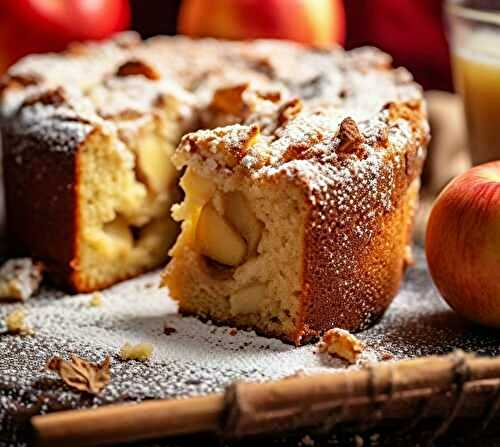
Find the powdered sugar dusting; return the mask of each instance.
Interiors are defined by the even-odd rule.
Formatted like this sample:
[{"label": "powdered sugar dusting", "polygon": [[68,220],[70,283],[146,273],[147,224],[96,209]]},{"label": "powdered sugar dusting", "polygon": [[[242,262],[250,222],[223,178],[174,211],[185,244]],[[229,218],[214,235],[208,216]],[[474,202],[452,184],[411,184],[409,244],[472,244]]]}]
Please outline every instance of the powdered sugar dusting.
[{"label": "powdered sugar dusting", "polygon": [[[220,391],[235,380],[266,380],[288,376],[300,370],[307,374],[345,369],[349,366],[341,360],[317,354],[317,347],[313,345],[296,348],[278,341],[257,336],[250,332],[232,330],[228,327],[219,327],[176,314],[176,303],[166,297],[166,290],[158,288],[159,277],[157,272],[123,283],[103,292],[103,304],[99,307],[88,307],[91,295],[64,296],[61,292],[47,290],[23,306],[27,314],[27,322],[35,331],[35,336],[0,335],[0,431],[12,430],[13,418],[57,409],[106,404],[118,401],[140,401],[146,399],[197,395]],[[500,336],[496,333],[469,325],[452,312],[438,296],[428,276],[422,251],[416,250],[417,266],[409,271],[400,293],[380,323],[357,335],[367,346],[354,368],[370,361],[411,358],[425,355],[446,353],[457,348],[489,355],[500,355]],[[45,369],[46,361],[54,355],[68,357],[71,352],[91,361],[98,361],[111,354],[111,383],[96,397],[85,396],[64,386],[54,374]],[[125,342],[150,342],[155,346],[153,358],[147,362],[121,361],[117,353]],[[18,305],[2,304],[0,308],[0,321]],[[165,326],[176,329],[167,336],[164,331]]]}]

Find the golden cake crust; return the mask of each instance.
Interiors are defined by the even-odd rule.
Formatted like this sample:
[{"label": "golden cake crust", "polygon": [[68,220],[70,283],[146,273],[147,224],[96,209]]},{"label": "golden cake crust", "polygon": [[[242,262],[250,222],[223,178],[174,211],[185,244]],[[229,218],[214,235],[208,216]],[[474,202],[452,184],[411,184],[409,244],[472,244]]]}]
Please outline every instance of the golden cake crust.
[{"label": "golden cake crust", "polygon": [[89,291],[98,288],[79,279],[78,214],[79,155],[82,145],[96,133],[128,143],[128,134],[173,99],[181,106],[179,121],[180,134],[199,127],[208,129],[184,136],[176,154],[187,153],[212,160],[216,169],[235,170],[260,182],[276,182],[285,177],[304,191],[304,199],[309,209],[302,274],[303,290],[301,320],[294,334],[267,333],[299,344],[336,324],[356,331],[379,318],[397,290],[404,267],[404,253],[410,240],[410,224],[417,197],[418,179],[425,154],[428,131],[421,91],[404,69],[391,70],[389,56],[369,47],[349,52],[336,48],[324,51],[284,42],[262,41],[239,43],[207,39],[194,41],[183,37],[151,39],[143,43],[130,33],[107,43],[74,46],[63,55],[30,56],[16,64],[3,79],[0,97],[5,156],[8,221],[14,247],[43,260],[58,281],[76,291]]},{"label": "golden cake crust", "polygon": [[[207,165],[208,177],[216,176],[228,171],[252,178],[253,182],[277,183],[283,178],[301,188],[308,209],[303,244],[305,248],[301,278],[301,310],[295,331],[287,334],[261,328],[256,331],[300,344],[333,327],[340,327],[356,331],[368,327],[381,317],[398,290],[411,244],[411,227],[418,200],[419,178],[429,137],[424,104],[417,97],[402,102],[389,102],[357,122],[329,105],[310,105],[295,99],[282,105],[267,105],[266,119],[262,120],[258,113],[245,119],[249,122],[188,134],[183,138],[174,157],[181,166],[189,164],[190,159]],[[242,318],[228,318],[219,322],[248,328]],[[181,297],[180,310],[187,314],[196,314],[196,310],[184,305]],[[254,107],[258,111],[262,104]]]}]

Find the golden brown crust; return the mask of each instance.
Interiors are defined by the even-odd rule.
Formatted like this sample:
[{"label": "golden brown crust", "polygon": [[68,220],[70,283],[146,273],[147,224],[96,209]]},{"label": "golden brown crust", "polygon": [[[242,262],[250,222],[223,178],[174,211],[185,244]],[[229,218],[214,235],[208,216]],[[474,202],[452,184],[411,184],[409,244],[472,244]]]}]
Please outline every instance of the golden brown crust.
[{"label": "golden brown crust", "polygon": [[[219,167],[272,182],[281,177],[286,177],[303,189],[311,210],[306,237],[307,254],[304,266],[304,308],[302,325],[295,334],[283,336],[298,343],[324,330],[325,324],[316,313],[325,311],[329,302],[346,306],[349,301],[342,298],[340,277],[352,274],[360,287],[374,286],[369,298],[374,303],[371,317],[363,319],[361,314],[352,316],[351,328],[378,317],[399,283],[402,268],[399,262],[403,232],[407,238],[410,229],[408,186],[419,175],[426,142],[425,114],[421,109],[421,92],[404,71],[391,71],[389,57],[373,49],[318,51],[289,43],[259,41],[248,44],[205,40],[196,41],[178,37],[153,39],[140,45],[135,38],[117,39],[111,43],[75,46],[63,55],[34,56],[17,63],[4,79],[0,93],[4,139],[8,218],[13,246],[43,260],[57,281],[77,291],[89,291],[96,288],[84,282],[78,270],[78,233],[76,188],[79,182],[79,148],[96,128],[131,122],[158,112],[155,108],[165,97],[172,95],[182,103],[191,119],[184,128],[202,125],[233,125],[184,136],[179,150],[216,161]],[[367,202],[361,189],[355,191],[366,212],[374,203],[377,214],[363,221],[363,213],[348,209],[346,213],[365,225],[365,236],[353,221],[333,231],[324,222],[339,223],[338,202],[327,201],[326,194],[336,195],[344,183],[338,175],[346,176],[345,184],[356,181],[357,177],[348,173],[358,169],[378,182]],[[387,284],[381,286],[382,274],[363,278],[359,271],[370,263],[378,265],[373,253],[387,255],[370,246],[379,232],[395,235],[394,252],[386,261]],[[341,253],[354,259],[353,266],[344,266],[342,275],[335,275],[332,260],[342,263]],[[337,290],[328,301],[324,280]],[[378,191],[391,195],[376,202]],[[314,267],[313,260],[315,250],[320,254]],[[395,164],[396,155],[401,156],[402,164]],[[342,239],[347,235],[351,241],[346,245]],[[368,94],[372,100],[364,107]],[[380,244],[389,243],[382,237]]]},{"label": "golden brown crust", "polygon": [[[358,123],[348,116],[335,125],[335,116],[327,109],[307,109],[293,114],[284,127],[269,126],[271,133],[250,137],[250,126],[238,125],[212,131],[203,131],[187,135],[179,147],[177,156],[187,161],[191,156],[218,163],[213,175],[217,175],[217,169],[231,170],[236,174],[250,175],[257,181],[271,182],[283,179],[298,186],[303,192],[309,211],[305,225],[301,309],[295,331],[287,334],[261,330],[263,334],[280,338],[298,345],[318,336],[334,326],[356,331],[366,328],[380,318],[397,292],[405,267],[415,209],[418,200],[419,178],[429,137],[425,111],[422,100],[385,104],[373,118]],[[242,319],[234,318],[216,322],[246,327]],[[181,312],[196,313],[181,306]],[[279,122],[279,110],[273,118]]]}]

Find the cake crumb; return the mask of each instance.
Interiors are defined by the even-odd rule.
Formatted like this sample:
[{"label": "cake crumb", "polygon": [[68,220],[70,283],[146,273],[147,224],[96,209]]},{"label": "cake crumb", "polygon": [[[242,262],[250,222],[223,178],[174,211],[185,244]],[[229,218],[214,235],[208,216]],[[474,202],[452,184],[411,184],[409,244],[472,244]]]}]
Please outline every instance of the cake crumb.
[{"label": "cake crumb", "polygon": [[284,377],[282,380],[287,380],[297,378],[305,377],[306,375],[305,371],[303,369],[299,369],[293,373]]},{"label": "cake crumb", "polygon": [[149,359],[152,355],[154,348],[152,344],[146,342],[133,345],[127,342],[122,347],[119,354],[122,360],[130,360],[145,361]]},{"label": "cake crumb", "polygon": [[381,354],[380,358],[382,361],[386,361],[391,360],[395,357],[394,356],[391,352],[387,351],[383,351]]},{"label": "cake crumb", "polygon": [[363,447],[364,445],[364,440],[361,436],[357,435],[355,435],[354,438],[354,443],[355,447]]},{"label": "cake crumb", "polygon": [[23,309],[18,309],[7,315],[5,319],[5,323],[7,328],[7,333],[14,335],[33,335],[33,331],[27,324],[25,320],[26,315]]},{"label": "cake crumb", "polygon": [[306,446],[311,447],[315,445],[315,441],[308,435],[305,435],[302,439],[301,441],[302,445]]},{"label": "cake crumb", "polygon": [[362,342],[356,337],[347,331],[339,328],[334,328],[325,333],[318,344],[318,351],[321,353],[327,353],[331,355],[336,356],[350,363],[355,363],[359,355],[363,352],[364,346]]},{"label": "cake crumb", "polygon": [[0,301],[4,299],[23,301],[31,297],[38,289],[43,278],[43,267],[41,263],[35,262],[30,258],[19,258],[9,260],[0,267]]},{"label": "cake crumb", "polygon": [[167,335],[167,336],[177,332],[176,328],[168,326],[165,326],[164,329],[164,334]]},{"label": "cake crumb", "polygon": [[89,302],[89,307],[98,307],[102,306],[103,302],[103,296],[101,292],[94,292]]},{"label": "cake crumb", "polygon": [[232,336],[233,336],[237,335],[238,332],[236,328],[231,328],[229,332],[229,335]]}]

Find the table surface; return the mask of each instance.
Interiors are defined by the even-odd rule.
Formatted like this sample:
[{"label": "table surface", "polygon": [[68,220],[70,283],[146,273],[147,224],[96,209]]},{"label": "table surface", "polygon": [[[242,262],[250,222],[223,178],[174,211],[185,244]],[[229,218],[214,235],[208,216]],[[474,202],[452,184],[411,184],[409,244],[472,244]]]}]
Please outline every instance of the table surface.
[{"label": "table surface", "polygon": [[[382,320],[376,325],[359,335],[367,347],[358,364],[349,366],[340,360],[320,357],[314,344],[298,348],[245,331],[235,331],[177,315],[175,304],[164,289],[158,288],[159,272],[154,272],[118,285],[103,292],[103,305],[96,307],[89,306],[92,294],[70,296],[47,288],[23,305],[27,315],[27,321],[35,331],[33,336],[0,335],[0,447],[3,439],[13,441],[15,429],[32,415],[54,410],[103,405],[116,402],[198,395],[221,391],[234,380],[269,380],[287,376],[300,370],[309,373],[359,367],[363,362],[407,358],[446,353],[458,348],[484,355],[500,355],[500,333],[469,324],[453,313],[441,299],[433,286],[428,274],[422,249],[416,248],[416,266],[410,268],[398,295]],[[100,361],[107,355],[111,356],[111,382],[97,397],[85,396],[66,387],[56,375],[45,368],[49,358],[55,355],[67,358],[71,353],[92,361]],[[117,353],[125,342],[135,343],[149,341],[155,348],[153,356],[148,362],[121,361]],[[0,321],[20,304],[0,304]],[[164,330],[165,325],[176,330],[168,336]],[[303,437],[299,437],[295,445],[300,445]]]}]

